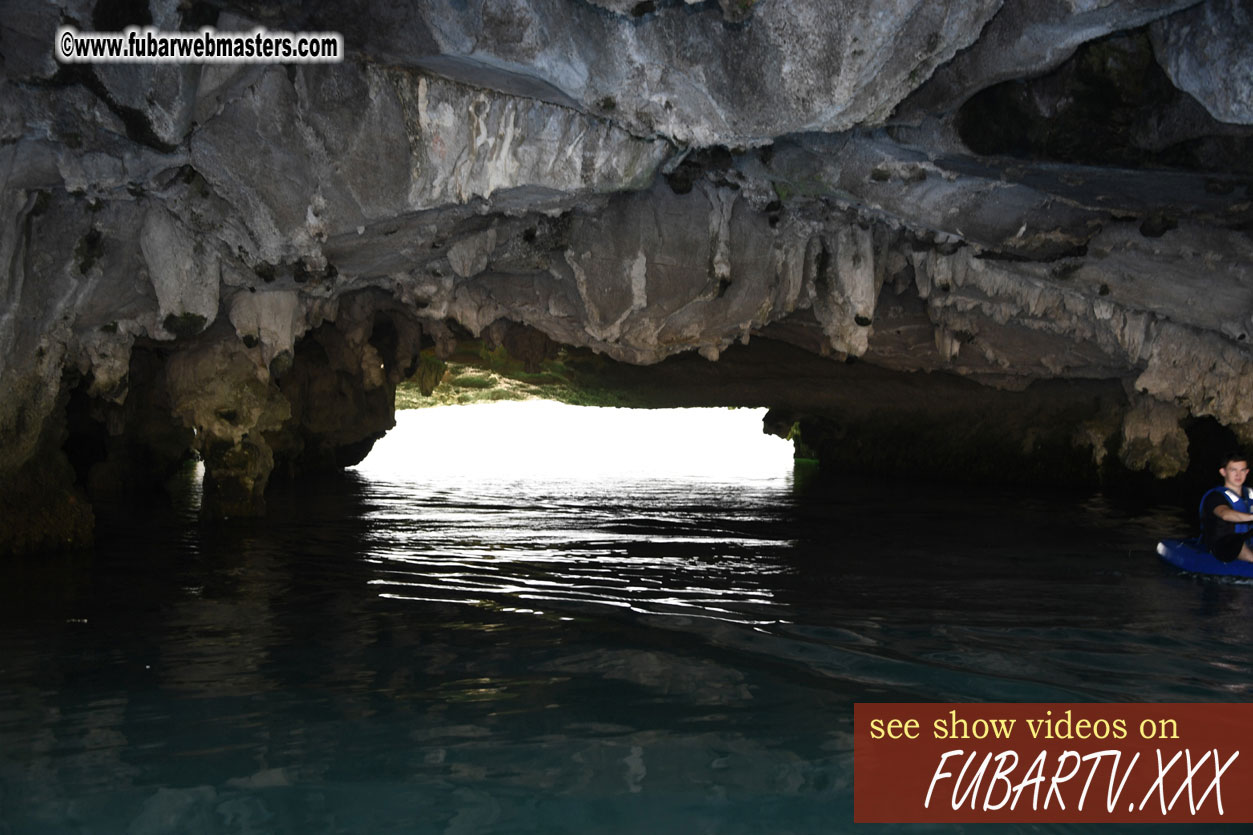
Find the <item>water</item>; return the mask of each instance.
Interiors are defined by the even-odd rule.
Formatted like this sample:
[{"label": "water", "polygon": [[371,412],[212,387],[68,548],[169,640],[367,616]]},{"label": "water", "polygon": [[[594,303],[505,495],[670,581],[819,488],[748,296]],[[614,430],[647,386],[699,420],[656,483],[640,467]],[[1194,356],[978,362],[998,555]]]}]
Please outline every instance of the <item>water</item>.
[{"label": "water", "polygon": [[94,553],[8,563],[0,601],[0,832],[805,833],[844,831],[852,822],[852,708],[857,701],[1242,701],[1249,698],[1253,587],[1181,577],[1153,557],[1155,539],[1187,528],[1187,517],[1172,508],[1122,508],[1096,497],[852,482],[799,491],[789,470],[727,482],[716,476],[491,477],[400,467],[393,456],[342,478],[300,483],[272,497],[269,520],[208,526],[196,523],[194,484],[180,510],[112,519]]}]

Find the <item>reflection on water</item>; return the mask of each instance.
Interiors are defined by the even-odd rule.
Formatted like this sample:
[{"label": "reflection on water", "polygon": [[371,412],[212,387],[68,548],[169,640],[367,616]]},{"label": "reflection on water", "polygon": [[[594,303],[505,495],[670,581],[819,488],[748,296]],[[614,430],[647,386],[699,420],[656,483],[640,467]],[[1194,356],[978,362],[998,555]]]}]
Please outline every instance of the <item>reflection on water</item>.
[{"label": "reflection on water", "polygon": [[1253,588],[1180,577],[1152,555],[1155,538],[1186,526],[1184,515],[1162,508],[1127,510],[1093,498],[921,488],[902,507],[898,485],[848,483],[806,493],[794,491],[788,471],[725,482],[705,477],[477,478],[394,466],[382,476],[366,468],[341,478],[294,485],[271,498],[271,519],[205,527],[188,512],[118,517],[107,526],[96,553],[6,565],[0,603],[0,832],[825,832],[846,829],[852,817],[851,716],[854,701],[975,700],[1240,701],[1249,697]]},{"label": "reflection on water", "polygon": [[595,488],[563,489],[561,484],[537,481],[528,486],[526,503],[519,505],[516,484],[496,493],[479,484],[472,495],[395,498],[399,485],[384,487],[377,516],[390,521],[371,545],[366,561],[377,567],[372,581],[382,597],[463,604],[542,615],[544,606],[568,619],[571,612],[619,607],[638,614],[747,623],[778,613],[764,579],[784,569],[768,557],[786,544],[754,535],[755,526],[768,526],[772,516],[754,504],[774,500],[780,485],[723,492],[721,514],[712,518],[700,503],[701,496],[648,482],[619,482]]}]

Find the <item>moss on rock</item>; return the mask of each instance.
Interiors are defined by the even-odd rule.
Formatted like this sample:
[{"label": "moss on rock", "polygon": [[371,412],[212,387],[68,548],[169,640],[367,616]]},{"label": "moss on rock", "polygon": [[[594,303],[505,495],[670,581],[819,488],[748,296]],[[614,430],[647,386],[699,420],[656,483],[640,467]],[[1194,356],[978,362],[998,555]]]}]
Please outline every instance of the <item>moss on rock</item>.
[{"label": "moss on rock", "polygon": [[424,352],[414,376],[397,386],[396,409],[406,409],[512,400],[546,399],[577,405],[595,406],[640,407],[650,405],[638,391],[615,387],[603,374],[613,363],[588,351],[562,348],[541,360],[530,350],[523,359],[518,357],[502,346],[490,347],[481,340],[463,340],[446,363]]}]

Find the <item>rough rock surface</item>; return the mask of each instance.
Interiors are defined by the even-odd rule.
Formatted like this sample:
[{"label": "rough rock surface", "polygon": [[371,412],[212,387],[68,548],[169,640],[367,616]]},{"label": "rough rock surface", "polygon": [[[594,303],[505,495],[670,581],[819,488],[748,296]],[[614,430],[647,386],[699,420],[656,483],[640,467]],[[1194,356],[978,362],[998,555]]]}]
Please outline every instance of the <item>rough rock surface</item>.
[{"label": "rough rock surface", "polygon": [[[1091,478],[1115,465],[1169,478],[1190,465],[1189,434],[1201,421],[1253,441],[1253,163],[1250,7],[1244,0],[979,0],[624,2],[617,0],[434,0],[419,4],[69,0],[9,3],[0,32],[0,553],[77,544],[90,537],[91,496],[159,485],[186,453],[206,461],[206,509],[221,516],[261,512],[271,477],[353,464],[391,424],[395,386],[451,353],[461,337],[481,337],[536,362],[561,346],[594,352],[652,375],[658,401],[772,405],[775,429],[795,427],[828,463],[993,472],[971,460],[1011,455]],[[348,58],[338,65],[59,65],[50,57],[54,28],[64,20],[87,32],[150,24],[166,29],[341,31]]]},{"label": "rough rock surface", "polygon": [[[1248,45],[1253,36],[1253,4],[1245,0],[1225,0],[1199,4],[1184,13],[1154,24],[1152,31],[1154,45],[1163,67],[1177,86],[1197,98],[1217,120],[1233,123],[1253,124],[1253,93],[1248,82],[1253,75],[1253,60]],[[1214,73],[1213,67],[1226,67],[1225,73]]]}]

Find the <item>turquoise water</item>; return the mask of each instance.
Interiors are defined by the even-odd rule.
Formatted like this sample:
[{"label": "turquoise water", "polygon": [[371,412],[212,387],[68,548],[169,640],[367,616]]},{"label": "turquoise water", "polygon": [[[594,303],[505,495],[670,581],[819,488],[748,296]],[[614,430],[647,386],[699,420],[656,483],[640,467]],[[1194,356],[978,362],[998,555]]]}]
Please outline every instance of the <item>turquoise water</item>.
[{"label": "turquoise water", "polygon": [[1187,518],[1173,508],[1121,508],[1101,498],[849,481],[801,491],[789,472],[728,483],[715,478],[611,479],[378,476],[365,471],[278,489],[267,522],[197,523],[193,483],[180,510],[124,515],[107,521],[95,552],[5,565],[0,608],[0,833],[170,832],[669,833],[804,833],[844,831],[852,826],[852,711],[857,701],[1244,701],[1250,696],[1253,587],[1179,576],[1152,555],[1157,537],[1187,530]]}]

